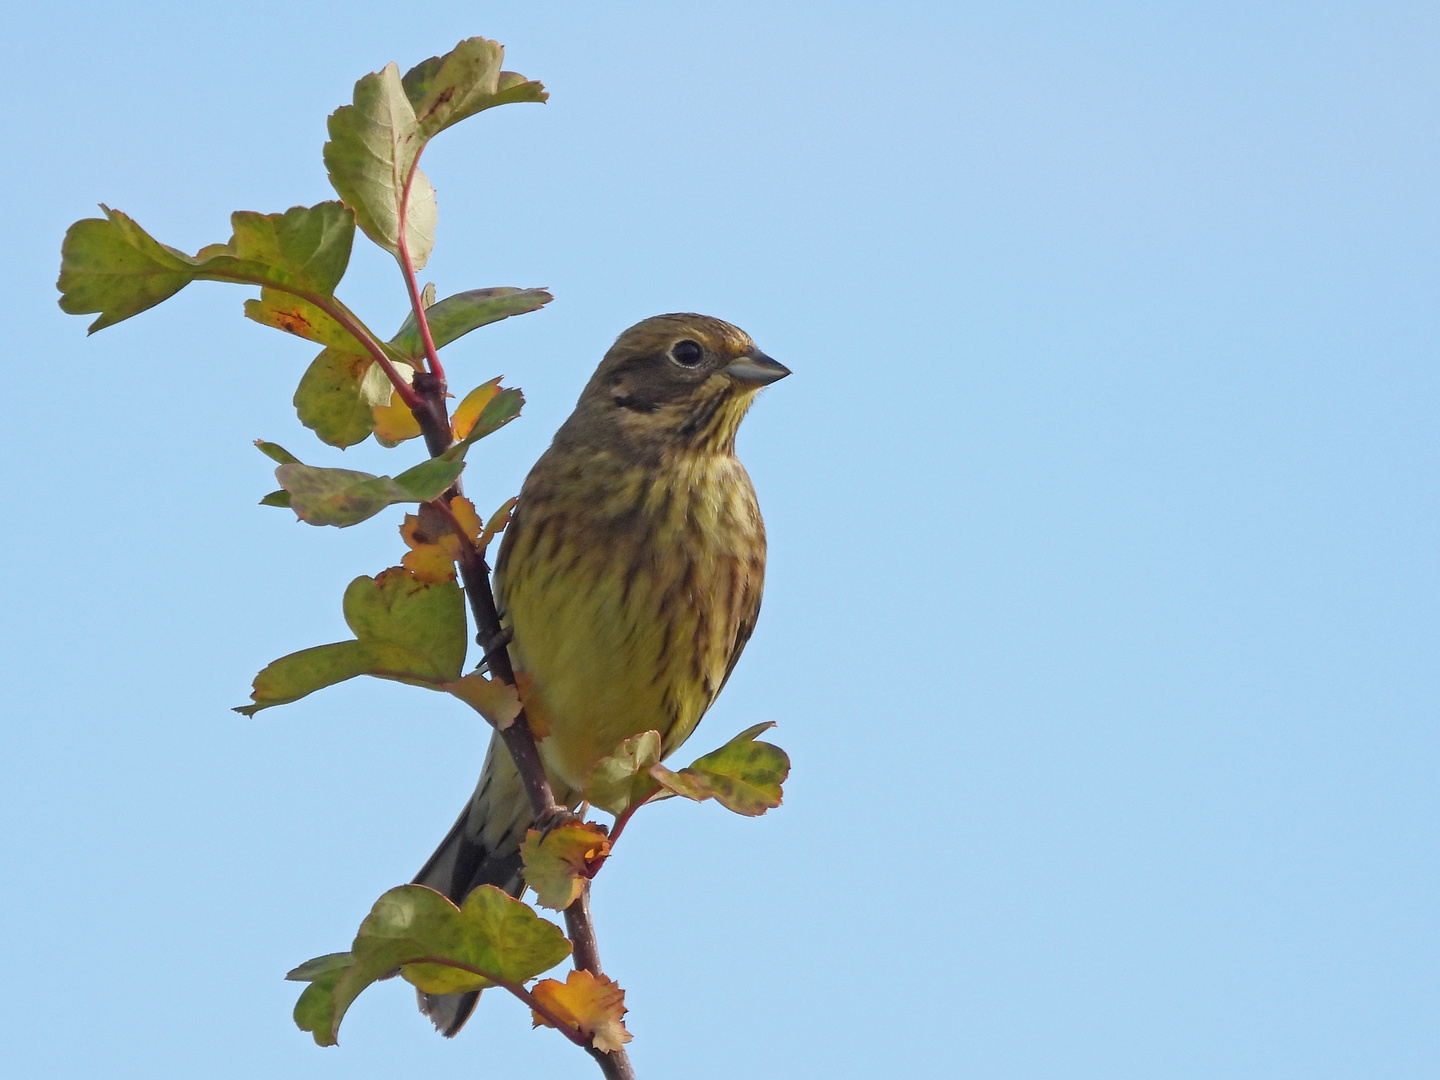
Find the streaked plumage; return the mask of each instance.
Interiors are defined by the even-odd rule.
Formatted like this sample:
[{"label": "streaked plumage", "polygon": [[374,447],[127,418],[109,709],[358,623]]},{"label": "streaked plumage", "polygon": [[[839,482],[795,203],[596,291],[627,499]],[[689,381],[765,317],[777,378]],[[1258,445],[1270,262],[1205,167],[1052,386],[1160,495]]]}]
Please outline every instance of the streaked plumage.
[{"label": "streaked plumage", "polygon": [[[761,602],[765,557],[765,530],[749,478],[734,453],[735,433],[758,388],[789,373],[758,350],[744,332],[715,318],[677,313],[649,319],[622,333],[590,380],[571,415],[527,477],[497,559],[495,585],[503,622],[513,630],[512,659],[532,680],[526,708],[546,735],[538,744],[557,797],[573,807],[589,772],[623,740],[646,730],[659,730],[667,754],[684,742],[721,690],[751,633]],[[460,900],[479,884],[496,884],[517,895],[523,889],[518,848],[532,817],[509,755],[498,738],[493,738],[476,793],[445,841],[415,879]],[[473,1009],[474,995],[421,996],[422,1007],[445,1035],[455,1034]]]}]

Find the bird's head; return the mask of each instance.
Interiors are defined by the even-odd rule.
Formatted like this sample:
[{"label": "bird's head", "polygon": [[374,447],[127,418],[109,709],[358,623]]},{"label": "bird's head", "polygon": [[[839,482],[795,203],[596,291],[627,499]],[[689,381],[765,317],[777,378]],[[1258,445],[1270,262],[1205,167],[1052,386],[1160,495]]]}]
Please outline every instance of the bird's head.
[{"label": "bird's head", "polygon": [[713,452],[732,452],[736,429],[759,389],[788,375],[790,370],[758,350],[748,334],[722,320],[695,314],[667,314],[646,319],[623,332],[605,356],[581,396],[576,416],[619,433],[627,442]]}]

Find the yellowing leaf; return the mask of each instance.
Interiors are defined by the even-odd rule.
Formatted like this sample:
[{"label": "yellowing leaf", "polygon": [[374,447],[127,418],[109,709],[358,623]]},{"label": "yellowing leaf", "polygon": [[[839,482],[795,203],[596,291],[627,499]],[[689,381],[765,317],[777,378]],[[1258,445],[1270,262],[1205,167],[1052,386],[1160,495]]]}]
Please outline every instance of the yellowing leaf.
[{"label": "yellowing leaf", "polygon": [[480,537],[482,530],[482,523],[472,502],[464,496],[453,498],[449,505],[452,513],[464,530],[467,537],[473,541]]},{"label": "yellowing leaf", "polygon": [[508,526],[514,509],[517,503],[517,499],[511,498],[496,511],[484,525],[483,531],[479,533],[476,545],[479,553],[483,557],[491,540]]},{"label": "yellowing leaf", "polygon": [[610,852],[609,836],[601,826],[587,822],[561,826],[543,835],[537,830],[529,830],[521,849],[526,884],[535,891],[538,905],[556,910],[564,910],[580,896],[584,883]]},{"label": "yellowing leaf", "polygon": [[494,985],[490,980],[453,966],[429,963],[404,964],[400,969],[401,976],[422,991],[432,994],[456,994],[482,990]]},{"label": "yellowing leaf", "polygon": [[[412,550],[402,558],[403,565],[423,581],[449,581],[456,577],[454,562],[460,561],[462,541],[449,521],[432,507],[422,506],[419,515],[406,515],[400,527],[402,538]],[[481,525],[472,503],[462,497],[457,497],[450,504],[454,517],[472,540],[480,533]]]},{"label": "yellowing leaf", "polygon": [[301,297],[268,286],[261,289],[261,298],[246,300],[244,306],[245,315],[252,320],[324,345],[354,349],[355,341],[331,315]]},{"label": "yellowing leaf", "polygon": [[442,545],[432,544],[419,547],[405,554],[402,558],[402,565],[421,581],[432,583],[455,580],[456,574],[455,564],[452,556]]},{"label": "yellowing leaf", "polygon": [[452,430],[457,440],[463,440],[468,436],[484,408],[500,391],[500,377],[496,377],[471,391],[456,408],[452,417]]},{"label": "yellowing leaf", "polygon": [[521,709],[521,702],[515,688],[498,679],[488,679],[478,674],[471,674],[444,685],[443,689],[468,704],[499,730],[503,730],[511,726]]},{"label": "yellowing leaf", "polygon": [[421,435],[421,429],[412,412],[399,397],[393,387],[387,404],[372,407],[376,440],[388,445],[395,445]]},{"label": "yellowing leaf", "polygon": [[[624,992],[613,980],[581,970],[570,971],[565,984],[553,979],[545,979],[536,984],[532,992],[534,997],[559,1020],[572,1024],[585,1034],[591,1036],[593,1047],[608,1053],[620,1049],[633,1038],[623,1025],[623,1016],[628,1011],[624,1004]],[[555,1026],[539,1013],[532,1011],[535,1026]]]}]

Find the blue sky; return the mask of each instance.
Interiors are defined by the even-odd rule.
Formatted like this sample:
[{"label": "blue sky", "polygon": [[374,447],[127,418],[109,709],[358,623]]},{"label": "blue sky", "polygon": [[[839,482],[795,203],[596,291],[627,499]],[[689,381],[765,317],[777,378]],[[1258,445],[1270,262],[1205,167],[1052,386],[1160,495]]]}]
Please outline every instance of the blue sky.
[{"label": "blue sky", "polygon": [[[446,367],[466,387],[503,372],[530,402],[466,478],[483,509],[512,495],[615,334],[644,315],[693,309],[736,321],[796,374],[765,393],[740,434],[772,540],[764,615],[732,683],[691,744],[700,752],[765,719],[796,764],[783,808],[755,821],[675,801],[641,814],[596,885],[605,966],[628,989],[634,1058],[643,1077],[1407,1078],[1433,1075],[1436,1047],[1437,355],[1437,11],[1424,4],[783,4],[467,5],[461,11],[257,1],[238,9],[164,2],[20,9],[0,47],[17,88],[3,192],[11,213],[1,295],[14,373],[4,452],[11,513],[0,543],[13,576],[1,654],[0,865],[5,867],[0,1036],[14,1077],[309,1077],[594,1075],[591,1063],[508,1001],[489,1001],[454,1043],[433,1037],[397,982],[367,992],[328,1051],[292,1028],[288,966],[345,945],[375,895],[415,873],[469,793],[487,735],[457,702],[366,679],[247,721],[233,714],[257,668],[284,652],[346,636],[338,603],[345,582],[398,561],[398,512],[346,531],[310,529],[255,503],[274,483],[251,439],[272,438],[313,461],[388,472],[406,451],[324,451],[299,426],[288,401],[311,350],[239,317],[246,290],[204,284],[92,339],[53,303],[60,235],[103,200],[183,249],[225,239],[231,209],[275,210],[325,199],[324,119],[366,70],[413,63],[476,33],[507,44],[507,66],[547,82],[551,103],[498,110],[446,132],[425,157],[441,206],[432,277],[442,294],[487,285],[550,286],[556,303],[453,345]],[[378,328],[399,324],[405,300],[388,257],[359,247],[340,295]]]}]

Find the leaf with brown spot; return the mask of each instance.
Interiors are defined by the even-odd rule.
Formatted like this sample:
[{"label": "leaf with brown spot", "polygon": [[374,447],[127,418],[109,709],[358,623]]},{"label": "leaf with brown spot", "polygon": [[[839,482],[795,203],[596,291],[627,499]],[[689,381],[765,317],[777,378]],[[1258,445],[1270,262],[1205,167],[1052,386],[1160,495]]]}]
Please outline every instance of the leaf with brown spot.
[{"label": "leaf with brown spot", "polygon": [[353,336],[327,313],[308,301],[287,292],[269,287],[263,287],[260,298],[245,300],[244,315],[254,321],[323,345],[355,350],[360,348]]}]

